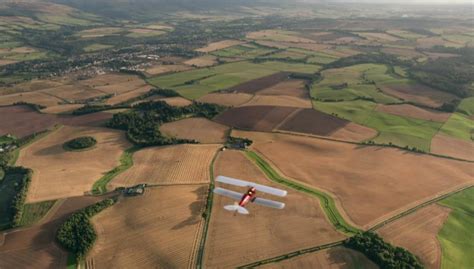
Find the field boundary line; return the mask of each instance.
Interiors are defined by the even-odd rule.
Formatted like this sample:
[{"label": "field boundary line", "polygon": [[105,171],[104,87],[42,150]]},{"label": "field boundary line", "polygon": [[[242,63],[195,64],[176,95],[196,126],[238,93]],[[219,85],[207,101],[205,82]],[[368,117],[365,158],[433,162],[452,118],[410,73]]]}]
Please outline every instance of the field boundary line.
[{"label": "field boundary line", "polygon": [[470,184],[459,188],[447,193],[443,194],[424,202],[404,211],[377,224],[368,229],[368,231],[374,231],[379,229],[390,223],[391,223],[403,217],[411,214],[415,212],[420,209],[442,200],[460,192],[468,189],[474,187],[474,186],[471,182]]},{"label": "field boundary line", "polygon": [[288,253],[270,258],[247,264],[240,266],[236,267],[239,268],[253,268],[267,264],[272,263],[276,263],[285,260],[289,259],[306,254],[314,252],[339,246],[343,246],[342,245],[344,241],[335,241],[337,242],[327,243],[329,244],[320,245],[308,248],[302,249]]},{"label": "field boundary line", "polygon": [[211,215],[213,203],[214,176],[214,165],[220,151],[217,150],[213,158],[209,167],[210,177],[209,187],[208,192],[207,200],[204,212],[203,213],[204,220],[203,227],[201,234],[201,240],[200,240],[196,257],[196,268],[200,269],[203,268],[203,264],[205,247]]},{"label": "field boundary line", "polygon": [[282,176],[266,161],[255,152],[253,151],[246,151],[246,156],[254,162],[264,173],[269,179],[275,182],[286,186],[293,189],[310,195],[315,196],[319,199],[321,207],[330,223],[332,224],[335,229],[346,235],[352,235],[362,231],[348,223],[338,209],[334,198],[325,192],[305,185],[305,184],[292,180]]},{"label": "field boundary line", "polygon": [[288,115],[278,124],[272,129],[272,132],[276,130],[280,130],[278,129],[285,124],[288,121],[294,117],[299,112],[303,110],[303,108],[298,108],[296,109]]}]

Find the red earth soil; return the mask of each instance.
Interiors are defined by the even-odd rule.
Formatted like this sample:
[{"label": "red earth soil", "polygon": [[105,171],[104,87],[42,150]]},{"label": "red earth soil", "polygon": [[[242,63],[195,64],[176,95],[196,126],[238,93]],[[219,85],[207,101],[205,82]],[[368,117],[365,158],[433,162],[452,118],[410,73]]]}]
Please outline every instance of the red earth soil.
[{"label": "red earth soil", "polygon": [[245,130],[266,131],[271,131],[282,122],[293,112],[299,108],[289,107],[265,106],[245,106],[241,107],[233,108],[224,112],[215,118],[215,121],[228,126]]},{"label": "red earth soil", "polygon": [[278,83],[287,79],[290,73],[284,72],[280,72],[271,75],[256,79],[240,84],[229,89],[228,91],[233,92],[245,93],[254,94],[259,91],[277,84]]},{"label": "red earth soil", "polygon": [[40,113],[27,106],[6,106],[4,107],[0,107],[0,130],[0,135],[11,134],[18,137],[22,137],[50,128],[56,124],[60,124],[72,126],[99,126],[112,117],[111,113],[100,112],[78,116],[66,115],[56,115]]},{"label": "red earth soil", "polygon": [[336,117],[313,109],[302,109],[292,116],[287,119],[279,128],[281,130],[293,132],[305,133],[323,136],[327,136],[336,131],[342,128],[351,122]]}]

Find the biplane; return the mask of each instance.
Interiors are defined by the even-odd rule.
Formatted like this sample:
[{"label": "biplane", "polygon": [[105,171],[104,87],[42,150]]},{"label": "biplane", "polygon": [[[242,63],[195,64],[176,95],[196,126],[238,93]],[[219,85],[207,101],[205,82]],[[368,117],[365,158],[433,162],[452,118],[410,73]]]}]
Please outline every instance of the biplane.
[{"label": "biplane", "polygon": [[285,206],[285,204],[280,202],[275,201],[256,197],[256,193],[257,191],[281,197],[287,196],[287,191],[247,181],[232,178],[224,176],[217,176],[216,181],[221,183],[228,184],[240,187],[248,187],[248,190],[244,193],[240,193],[226,189],[218,187],[214,188],[214,193],[239,201],[232,205],[228,205],[224,206],[224,209],[242,214],[249,214],[249,211],[244,207],[250,202],[259,205],[277,209],[283,209]]}]

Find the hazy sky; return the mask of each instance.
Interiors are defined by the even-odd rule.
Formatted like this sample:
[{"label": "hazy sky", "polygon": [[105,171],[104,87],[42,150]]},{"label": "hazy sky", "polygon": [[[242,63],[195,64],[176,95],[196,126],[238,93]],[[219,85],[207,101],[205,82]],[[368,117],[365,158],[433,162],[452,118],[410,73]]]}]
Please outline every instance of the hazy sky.
[{"label": "hazy sky", "polygon": [[331,1],[340,2],[361,2],[380,3],[402,3],[423,4],[470,4],[474,4],[474,0],[325,0],[328,2],[333,2]]}]

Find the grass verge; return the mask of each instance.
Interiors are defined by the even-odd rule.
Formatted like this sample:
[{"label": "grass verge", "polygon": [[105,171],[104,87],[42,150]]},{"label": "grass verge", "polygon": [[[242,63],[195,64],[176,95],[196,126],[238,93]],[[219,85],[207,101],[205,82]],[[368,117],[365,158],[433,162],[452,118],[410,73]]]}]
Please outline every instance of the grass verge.
[{"label": "grass verge", "polygon": [[132,148],[126,149],[120,158],[120,165],[107,172],[105,175],[95,182],[92,188],[92,193],[95,195],[99,195],[107,192],[106,186],[112,179],[121,173],[133,166],[133,154],[141,148],[134,145]]},{"label": "grass verge", "polygon": [[246,153],[247,157],[257,164],[258,167],[264,172],[267,177],[273,181],[291,188],[308,194],[317,197],[320,201],[320,203],[325,213],[329,220],[336,229],[341,232],[347,235],[353,235],[361,231],[347,223],[339,212],[336,206],[335,202],[333,198],[327,194],[318,190],[308,187],[304,185],[287,179],[281,176],[264,160],[256,153],[252,151],[247,151]]},{"label": "grass verge", "polygon": [[26,204],[23,207],[23,213],[19,222],[19,226],[25,226],[30,225],[35,223],[41,219],[47,214],[54,204],[55,204],[56,200],[52,200],[54,201],[45,201],[36,203]]}]

